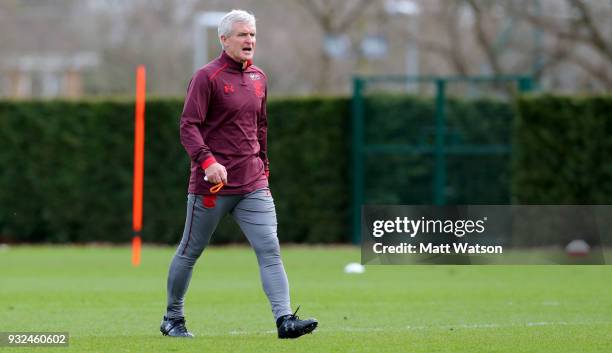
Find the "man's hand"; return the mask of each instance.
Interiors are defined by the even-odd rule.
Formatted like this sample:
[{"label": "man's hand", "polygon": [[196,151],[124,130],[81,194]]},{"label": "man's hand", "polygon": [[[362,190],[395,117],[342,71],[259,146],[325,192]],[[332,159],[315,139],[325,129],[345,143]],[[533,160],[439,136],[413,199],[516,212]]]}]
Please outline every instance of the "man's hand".
[{"label": "man's hand", "polygon": [[224,184],[227,184],[227,173],[226,168],[222,165],[218,163],[214,163],[205,169],[205,173],[206,177],[210,183],[217,184],[221,182]]}]

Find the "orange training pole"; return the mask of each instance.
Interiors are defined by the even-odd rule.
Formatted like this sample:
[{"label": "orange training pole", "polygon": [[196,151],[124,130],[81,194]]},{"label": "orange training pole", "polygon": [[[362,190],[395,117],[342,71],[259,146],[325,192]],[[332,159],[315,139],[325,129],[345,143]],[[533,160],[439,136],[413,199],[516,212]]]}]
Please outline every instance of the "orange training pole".
[{"label": "orange training pole", "polygon": [[132,264],[137,267],[140,264],[141,240],[143,201],[143,177],[144,161],[145,103],[146,81],[146,72],[144,64],[137,67],[136,76],[136,92],[135,115],[134,163],[133,200],[133,228],[132,251]]}]

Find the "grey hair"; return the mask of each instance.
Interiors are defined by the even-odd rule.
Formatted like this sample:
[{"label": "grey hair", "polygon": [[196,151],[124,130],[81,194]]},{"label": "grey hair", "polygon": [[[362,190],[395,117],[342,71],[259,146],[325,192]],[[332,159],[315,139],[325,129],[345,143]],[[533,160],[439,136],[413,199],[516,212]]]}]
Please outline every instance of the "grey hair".
[{"label": "grey hair", "polygon": [[251,26],[255,27],[256,21],[254,15],[246,11],[234,9],[223,16],[218,26],[218,34],[221,45],[223,48],[223,43],[220,37],[223,36],[227,37],[231,35],[232,28],[233,24],[238,22],[245,23]]}]

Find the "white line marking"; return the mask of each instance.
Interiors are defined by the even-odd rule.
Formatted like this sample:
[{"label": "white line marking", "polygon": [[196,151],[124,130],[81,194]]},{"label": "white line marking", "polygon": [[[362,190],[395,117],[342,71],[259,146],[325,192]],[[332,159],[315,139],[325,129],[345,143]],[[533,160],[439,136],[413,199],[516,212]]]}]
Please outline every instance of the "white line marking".
[{"label": "white line marking", "polygon": [[[463,324],[432,326],[412,326],[408,325],[403,328],[343,328],[334,329],[337,331],[360,332],[395,331],[422,330],[436,330],[459,329],[478,329],[501,328],[524,327],[555,326],[572,326],[595,325],[612,325],[612,322],[571,322],[561,321],[553,322],[544,321],[540,322],[512,323],[507,324],[489,323]],[[324,329],[323,331],[328,331]]]},{"label": "white line marking", "polygon": [[[312,333],[323,332],[361,332],[365,333],[372,332],[396,332],[401,331],[424,330],[477,329],[506,328],[518,328],[522,327],[527,328],[549,326],[582,326],[605,325],[612,325],[612,322],[578,322],[556,321],[542,321],[538,322],[508,323],[501,324],[499,323],[484,323],[464,324],[429,326],[419,326],[389,327],[385,328],[379,327],[349,327],[327,328],[319,328]],[[277,330],[255,331],[245,331],[233,330],[228,333],[230,335],[263,335],[276,334]],[[224,336],[228,334],[207,332],[198,334],[195,336]]]}]

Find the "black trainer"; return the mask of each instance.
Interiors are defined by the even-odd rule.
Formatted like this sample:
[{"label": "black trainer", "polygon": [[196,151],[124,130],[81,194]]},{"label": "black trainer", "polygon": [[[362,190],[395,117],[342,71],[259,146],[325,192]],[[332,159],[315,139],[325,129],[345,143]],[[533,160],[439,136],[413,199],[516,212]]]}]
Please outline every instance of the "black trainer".
[{"label": "black trainer", "polygon": [[160,327],[160,331],[164,336],[179,337],[185,337],[190,338],[195,337],[187,329],[185,325],[186,322],[184,318],[168,318],[164,316]]},{"label": "black trainer", "polygon": [[318,324],[317,320],[312,318],[304,320],[300,320],[296,314],[299,309],[299,305],[297,309],[293,314],[289,315],[282,316],[278,318],[276,323],[278,330],[278,337],[282,339],[291,338],[297,338],[305,334],[308,334],[315,330]]}]

